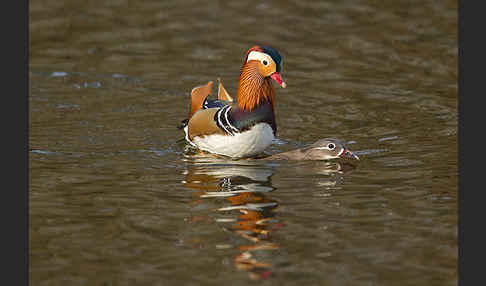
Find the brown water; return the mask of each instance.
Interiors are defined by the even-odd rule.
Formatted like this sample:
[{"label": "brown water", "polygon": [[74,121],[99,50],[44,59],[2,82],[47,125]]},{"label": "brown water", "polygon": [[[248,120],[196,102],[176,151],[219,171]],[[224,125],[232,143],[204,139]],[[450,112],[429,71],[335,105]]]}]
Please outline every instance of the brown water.
[{"label": "brown water", "polygon": [[[29,187],[30,285],[228,285],[246,285],[250,282],[266,285],[457,285],[457,170],[457,1],[224,1],[136,1],[69,1],[39,0],[30,2]],[[269,154],[304,146],[326,136],[341,139],[362,159],[358,162],[284,162],[234,161],[194,155],[186,151],[182,132],[175,128],[187,113],[190,89],[220,76],[230,94],[234,95],[244,52],[257,42],[277,47],[285,61],[282,74],[289,87],[277,90],[276,114],[279,140],[265,152]]]}]

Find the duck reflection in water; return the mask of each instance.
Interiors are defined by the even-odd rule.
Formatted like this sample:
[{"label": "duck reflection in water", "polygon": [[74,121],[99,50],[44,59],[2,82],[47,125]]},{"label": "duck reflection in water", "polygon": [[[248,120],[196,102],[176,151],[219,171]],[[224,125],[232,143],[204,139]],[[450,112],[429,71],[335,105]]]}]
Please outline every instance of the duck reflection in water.
[{"label": "duck reflection in water", "polygon": [[[271,234],[286,225],[278,217],[276,210],[279,205],[279,201],[271,197],[271,193],[276,189],[272,184],[271,179],[275,169],[279,167],[283,161],[279,161],[275,164],[267,160],[241,160],[235,161],[208,154],[199,154],[186,156],[188,163],[183,184],[196,192],[197,199],[191,203],[196,204],[216,198],[224,198],[227,203],[216,209],[223,216],[234,213],[238,216],[232,219],[224,218],[215,220],[223,224],[235,223],[228,229],[248,242],[238,246],[239,254],[233,259],[236,269],[247,271],[251,279],[265,279],[271,277],[274,271],[274,267],[270,261],[275,260],[272,253],[280,248],[278,243],[273,240]],[[320,174],[342,173],[351,165],[344,165],[339,162],[318,162],[320,166],[296,166],[296,171],[322,173]],[[335,184],[337,179],[330,176]],[[307,170],[300,170],[303,167]]]},{"label": "duck reflection in water", "polygon": [[[255,279],[266,278],[272,273],[272,266],[270,262],[261,260],[258,252],[276,250],[280,247],[270,239],[270,233],[283,225],[275,216],[274,210],[278,207],[278,201],[269,197],[269,193],[275,189],[271,184],[272,169],[262,164],[253,165],[249,164],[241,165],[230,162],[219,164],[213,160],[207,163],[199,162],[187,168],[184,185],[196,191],[197,198],[196,203],[201,200],[216,198],[225,198],[227,204],[220,206],[217,210],[224,218],[215,220],[223,224],[235,223],[228,228],[249,243],[239,246],[239,253],[234,259],[234,264],[237,269],[248,271],[251,278]],[[226,215],[236,213],[236,218],[228,219]]]}]

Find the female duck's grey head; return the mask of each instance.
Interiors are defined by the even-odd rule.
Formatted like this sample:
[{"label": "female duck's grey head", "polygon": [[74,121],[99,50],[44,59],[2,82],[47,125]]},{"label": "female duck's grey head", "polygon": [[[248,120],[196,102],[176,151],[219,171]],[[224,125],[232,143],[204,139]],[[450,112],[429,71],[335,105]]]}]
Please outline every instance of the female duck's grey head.
[{"label": "female duck's grey head", "polygon": [[304,158],[307,160],[323,160],[339,158],[346,158],[355,160],[359,160],[359,157],[345,147],[343,143],[336,139],[327,138],[325,139],[321,139],[309,146],[302,149],[301,152],[305,153]]}]

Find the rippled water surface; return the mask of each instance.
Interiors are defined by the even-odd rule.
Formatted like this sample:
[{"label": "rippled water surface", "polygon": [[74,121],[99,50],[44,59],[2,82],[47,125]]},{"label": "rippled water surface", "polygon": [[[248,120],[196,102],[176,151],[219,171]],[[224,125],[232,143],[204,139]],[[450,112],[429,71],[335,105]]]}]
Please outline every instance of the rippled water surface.
[{"label": "rippled water surface", "polygon": [[[210,1],[210,5],[199,1],[67,1],[39,0],[30,2],[29,125],[29,196],[30,285],[228,285],[262,284],[267,285],[457,285],[457,1]],[[191,88],[221,78],[230,94],[235,95],[240,66],[247,49],[260,42],[278,48],[283,58],[283,76],[288,88],[277,88],[276,114],[279,138],[265,153],[272,154],[308,145],[321,137],[339,138],[362,159],[357,162],[344,161],[278,162],[251,160],[232,160],[188,152],[177,124],[187,115]]]}]

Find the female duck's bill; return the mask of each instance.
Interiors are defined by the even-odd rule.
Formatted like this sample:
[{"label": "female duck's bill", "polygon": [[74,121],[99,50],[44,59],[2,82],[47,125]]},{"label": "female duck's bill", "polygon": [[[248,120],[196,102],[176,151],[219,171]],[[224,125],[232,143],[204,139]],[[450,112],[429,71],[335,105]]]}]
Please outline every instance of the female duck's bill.
[{"label": "female duck's bill", "polygon": [[357,160],[360,160],[358,156],[349,150],[345,148],[343,148],[338,156],[341,158],[345,158]]}]

